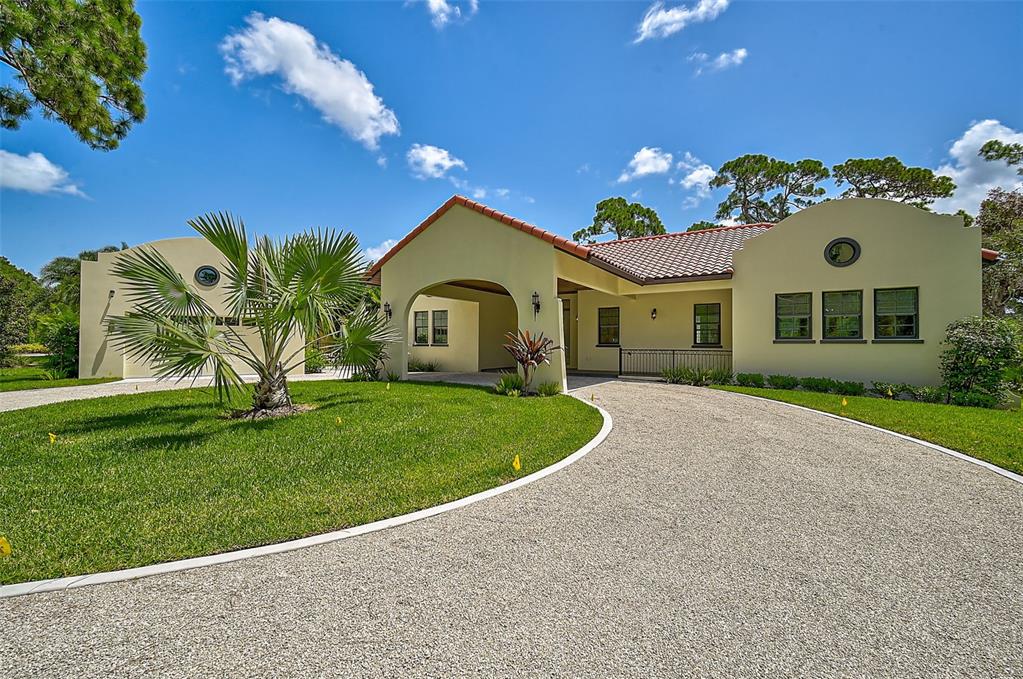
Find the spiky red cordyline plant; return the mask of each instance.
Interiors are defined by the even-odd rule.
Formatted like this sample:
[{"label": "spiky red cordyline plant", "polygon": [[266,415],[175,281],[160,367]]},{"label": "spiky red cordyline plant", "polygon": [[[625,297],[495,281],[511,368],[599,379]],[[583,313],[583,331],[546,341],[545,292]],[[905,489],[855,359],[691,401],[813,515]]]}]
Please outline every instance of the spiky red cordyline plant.
[{"label": "spiky red cordyline plant", "polygon": [[528,391],[536,368],[542,364],[550,365],[550,355],[553,350],[553,341],[545,336],[542,332],[536,335],[531,335],[528,330],[519,330],[518,333],[509,332],[505,334],[509,341],[504,347],[513,357],[523,372],[523,390]]}]

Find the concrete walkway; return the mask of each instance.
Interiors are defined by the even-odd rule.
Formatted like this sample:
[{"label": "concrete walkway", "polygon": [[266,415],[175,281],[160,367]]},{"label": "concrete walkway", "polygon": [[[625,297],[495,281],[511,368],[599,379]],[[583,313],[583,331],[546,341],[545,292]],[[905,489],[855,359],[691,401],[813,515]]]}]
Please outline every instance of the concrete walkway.
[{"label": "concrete walkway", "polygon": [[665,385],[611,382],[582,389],[615,417],[615,427],[606,442],[577,464],[518,491],[417,523],[307,550],[119,584],[0,600],[0,663],[8,676],[707,676],[940,676],[1019,676],[1023,653],[1023,486],[991,472],[879,432],[775,404],[721,392]]}]

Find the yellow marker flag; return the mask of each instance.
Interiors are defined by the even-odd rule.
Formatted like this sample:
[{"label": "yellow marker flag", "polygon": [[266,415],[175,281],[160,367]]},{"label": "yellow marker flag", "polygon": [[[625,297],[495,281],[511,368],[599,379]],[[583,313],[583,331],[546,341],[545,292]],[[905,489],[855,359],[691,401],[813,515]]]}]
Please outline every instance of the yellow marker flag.
[{"label": "yellow marker flag", "polygon": [[51,432],[49,434],[49,440],[51,445],[53,445],[57,440],[57,435]]},{"label": "yellow marker flag", "polygon": [[389,381],[386,385],[386,390],[389,390],[391,385],[390,386],[390,382]]},{"label": "yellow marker flag", "polygon": [[844,396],[841,403],[842,405],[842,407],[846,407],[848,404],[848,402],[846,398]]},{"label": "yellow marker flag", "polygon": [[4,537],[0,535],[0,557],[9,557],[12,553],[12,548],[8,540]]},{"label": "yellow marker flag", "polygon": [[519,455],[516,455],[514,459],[512,464],[513,468],[516,472],[521,470],[521,464],[520,460]]},{"label": "yellow marker flag", "polygon": [[341,423],[341,419],[340,417],[336,417],[336,423],[340,425]]},{"label": "yellow marker flag", "polygon": [[891,398],[893,397],[893,392],[891,388],[889,387],[886,392],[888,397]]}]

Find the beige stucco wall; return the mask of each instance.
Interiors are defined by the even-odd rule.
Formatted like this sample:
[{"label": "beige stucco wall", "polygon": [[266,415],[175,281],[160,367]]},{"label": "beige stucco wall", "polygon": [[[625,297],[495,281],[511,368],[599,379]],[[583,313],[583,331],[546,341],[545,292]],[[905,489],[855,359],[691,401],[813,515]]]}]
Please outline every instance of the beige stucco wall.
[{"label": "beige stucco wall", "polygon": [[[939,383],[938,358],[946,326],[956,319],[981,313],[980,229],[962,227],[961,218],[935,214],[894,202],[869,199],[845,199],[821,204],[788,217],[768,232],[750,240],[734,257],[733,300],[735,309],[733,358],[735,371],[833,377],[868,382],[875,380],[926,385]],[[919,322],[921,343],[889,344],[873,343],[873,289],[919,286]],[[863,327],[866,344],[822,344],[822,291],[863,290]],[[813,292],[812,344],[774,344],[775,293]],[[863,250],[858,262],[840,269],[825,262],[823,254],[826,245],[838,236],[856,239]]]},{"label": "beige stucco wall", "polygon": [[[721,303],[721,327],[722,349],[732,348],[732,295],[728,288],[697,290],[689,292],[655,292],[659,286],[647,286],[645,294],[623,297],[590,290],[578,292],[578,369],[585,371],[618,371],[618,348],[597,346],[598,320],[598,309],[602,307],[620,307],[620,345],[626,348],[679,349],[693,349],[694,329],[694,304]],[[651,320],[651,311],[656,308],[658,317]]]},{"label": "beige stucco wall", "polygon": [[[137,361],[123,355],[106,336],[104,321],[108,315],[122,315],[133,307],[119,280],[110,273],[110,267],[119,253],[100,253],[96,262],[81,261],[80,335],[79,373],[81,377],[152,377],[152,371],[147,362]],[[218,315],[228,316],[223,276],[218,286],[208,288],[198,285],[194,279],[194,270],[203,265],[212,265],[222,272],[227,268],[221,254],[206,239],[185,237],[155,241],[144,245],[156,249],[211,306]],[[250,346],[259,347],[258,340],[251,329],[241,327],[236,330]],[[302,345],[301,335],[295,335],[288,344],[287,354],[298,351]],[[251,370],[241,362],[232,362],[239,374],[250,374]],[[293,373],[302,374],[305,366],[299,366]]]},{"label": "beige stucco wall", "polygon": [[[459,205],[455,205],[394,255],[381,269],[381,298],[395,309],[392,322],[402,338],[390,348],[388,369],[406,375],[409,314],[417,296],[428,289],[451,281],[468,280],[484,280],[503,286],[509,293],[516,307],[517,327],[543,333],[561,345],[561,306],[556,293],[554,249],[549,243]],[[537,371],[536,382],[556,381],[565,387],[564,353],[556,351],[551,366],[543,366]],[[534,290],[542,301],[539,314],[534,315],[530,301]]]},{"label": "beige stucco wall", "polygon": [[[408,336],[410,357],[422,362],[433,362],[439,371],[466,372],[479,371],[479,305],[474,302],[427,295],[420,295],[414,302],[409,318]],[[448,345],[432,345],[433,311],[448,311]],[[415,311],[427,311],[430,331],[428,345],[414,345],[414,315]]]}]

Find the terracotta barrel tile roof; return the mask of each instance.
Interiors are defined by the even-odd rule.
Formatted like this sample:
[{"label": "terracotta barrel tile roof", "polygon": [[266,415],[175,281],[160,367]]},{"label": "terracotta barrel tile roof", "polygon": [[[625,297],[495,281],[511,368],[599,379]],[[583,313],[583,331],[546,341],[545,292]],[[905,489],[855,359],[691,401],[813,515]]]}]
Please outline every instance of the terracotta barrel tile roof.
[{"label": "terracotta barrel tile roof", "polygon": [[669,279],[727,275],[733,272],[732,255],[749,239],[767,231],[772,224],[750,224],[687,232],[667,234],[599,243],[591,246],[591,260],[595,259],[608,264],[646,282],[655,282],[660,279]]}]

